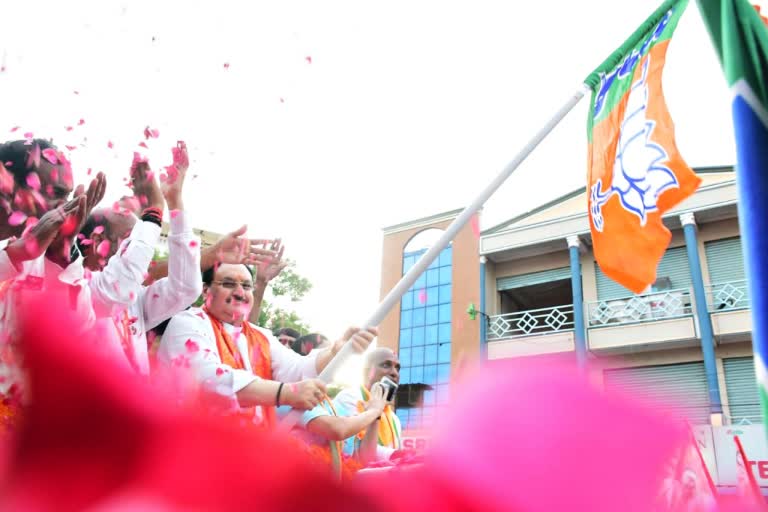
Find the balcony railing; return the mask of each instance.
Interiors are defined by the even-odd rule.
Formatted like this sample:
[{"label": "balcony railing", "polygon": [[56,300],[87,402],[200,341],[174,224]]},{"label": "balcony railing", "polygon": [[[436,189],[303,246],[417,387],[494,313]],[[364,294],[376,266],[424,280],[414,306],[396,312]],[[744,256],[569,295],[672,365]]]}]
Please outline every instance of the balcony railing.
[{"label": "balcony railing", "polygon": [[609,300],[589,302],[586,304],[587,308],[588,325],[590,328],[646,322],[678,318],[691,316],[693,312],[690,289],[677,289]]},{"label": "balcony railing", "polygon": [[750,307],[750,303],[748,293],[746,280],[737,280],[735,281],[706,285],[705,290],[708,308],[711,313],[715,313],[723,311],[728,311],[746,309]]},{"label": "balcony railing", "polygon": [[488,336],[489,341],[515,337],[546,334],[556,332],[574,330],[574,310],[573,305],[558,306],[491,316],[489,317]]}]

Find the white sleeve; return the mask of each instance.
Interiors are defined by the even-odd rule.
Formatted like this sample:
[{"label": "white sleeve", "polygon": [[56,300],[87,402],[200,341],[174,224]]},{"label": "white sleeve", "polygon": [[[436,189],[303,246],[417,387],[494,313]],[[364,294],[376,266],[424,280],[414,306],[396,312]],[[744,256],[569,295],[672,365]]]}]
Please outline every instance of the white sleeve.
[{"label": "white sleeve", "polygon": [[175,315],[169,323],[161,339],[158,356],[161,362],[172,367],[184,367],[188,365],[196,382],[207,389],[224,396],[232,397],[257,378],[254,374],[247,370],[234,369],[222,363],[219,355],[210,321],[201,310],[194,308]]},{"label": "white sleeve", "polygon": [[357,404],[360,400],[359,393],[355,393],[354,388],[345,388],[337,394],[333,401],[334,406],[339,414],[342,416],[353,416],[358,415]]},{"label": "white sleeve", "polygon": [[260,328],[251,324],[252,327],[258,329],[262,334],[266,336],[270,344],[270,353],[273,379],[277,381],[286,382],[290,382],[299,381],[304,379],[317,377],[316,361],[318,354],[322,351],[312,351],[308,356],[303,356],[295,352],[291,349],[281,344],[268,330]]},{"label": "white sleeve", "polygon": [[142,288],[148,268],[154,254],[154,249],[159,239],[161,227],[151,222],[138,221],[133,229],[129,238],[123,242],[115,255],[109,259],[104,269],[100,272],[92,272],[89,284],[94,304],[106,309],[106,313],[102,310],[101,315],[110,313],[112,306],[128,306],[135,302]]},{"label": "white sleeve", "polygon": [[16,277],[19,275],[19,271],[17,269],[11,261],[5,249],[0,250],[0,282],[2,282]]},{"label": "white sleeve", "polygon": [[202,280],[200,270],[200,240],[194,234],[187,217],[182,210],[170,219],[168,276],[157,280],[147,287],[143,310],[146,330],[150,329],[183,310],[195,302],[202,292]]}]

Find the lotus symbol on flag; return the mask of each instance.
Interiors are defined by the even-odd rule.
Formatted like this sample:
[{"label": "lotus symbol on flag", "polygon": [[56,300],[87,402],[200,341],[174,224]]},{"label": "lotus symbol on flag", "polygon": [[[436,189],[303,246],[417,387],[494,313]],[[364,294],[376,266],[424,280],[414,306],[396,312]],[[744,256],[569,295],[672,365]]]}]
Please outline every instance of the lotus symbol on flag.
[{"label": "lotus symbol on flag", "polygon": [[670,158],[662,146],[652,141],[651,137],[656,123],[646,117],[648,98],[647,74],[650,61],[650,54],[643,64],[641,77],[632,86],[625,109],[625,113],[621,126],[612,175],[612,182],[608,191],[602,192],[602,180],[598,180],[592,187],[590,193],[590,211],[596,231],[602,232],[604,227],[602,207],[613,195],[617,195],[623,208],[637,216],[642,226],[646,223],[648,213],[658,210],[657,202],[661,193],[670,188],[679,186],[676,176],[665,164]]}]

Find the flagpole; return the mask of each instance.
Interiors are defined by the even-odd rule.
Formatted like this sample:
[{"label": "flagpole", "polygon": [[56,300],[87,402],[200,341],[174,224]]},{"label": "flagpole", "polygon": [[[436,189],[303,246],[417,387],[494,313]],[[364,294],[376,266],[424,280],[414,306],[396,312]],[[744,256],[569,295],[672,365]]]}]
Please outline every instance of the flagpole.
[{"label": "flagpole", "polygon": [[[440,253],[519,166],[573,108],[591,88],[587,84],[582,84],[519,152],[515,158],[507,164],[491,183],[487,185],[471,204],[467,206],[449,226],[442,235],[402,278],[380,303],[374,312],[362,326],[379,326],[389,312]],[[328,364],[317,378],[329,384],[336,373],[354,353],[350,343],[345,343],[341,350]],[[282,427],[288,429],[295,425],[301,415],[300,411],[293,410],[282,422]]]}]

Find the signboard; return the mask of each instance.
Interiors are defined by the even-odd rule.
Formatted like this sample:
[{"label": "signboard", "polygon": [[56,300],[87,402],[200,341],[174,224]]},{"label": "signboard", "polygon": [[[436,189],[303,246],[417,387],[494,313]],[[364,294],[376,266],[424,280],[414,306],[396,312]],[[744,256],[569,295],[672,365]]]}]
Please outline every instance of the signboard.
[{"label": "signboard", "polygon": [[[737,486],[737,448],[733,438],[735,434],[739,436],[751,469],[760,487],[768,487],[768,447],[764,425],[730,425],[732,426],[716,427],[712,428],[714,441],[714,451],[717,463],[716,484],[723,486]],[[712,472],[713,478],[716,473]]]},{"label": "signboard", "polygon": [[403,449],[412,450],[423,452],[430,444],[429,436],[425,433],[414,430],[404,431],[401,437],[401,441]]}]

